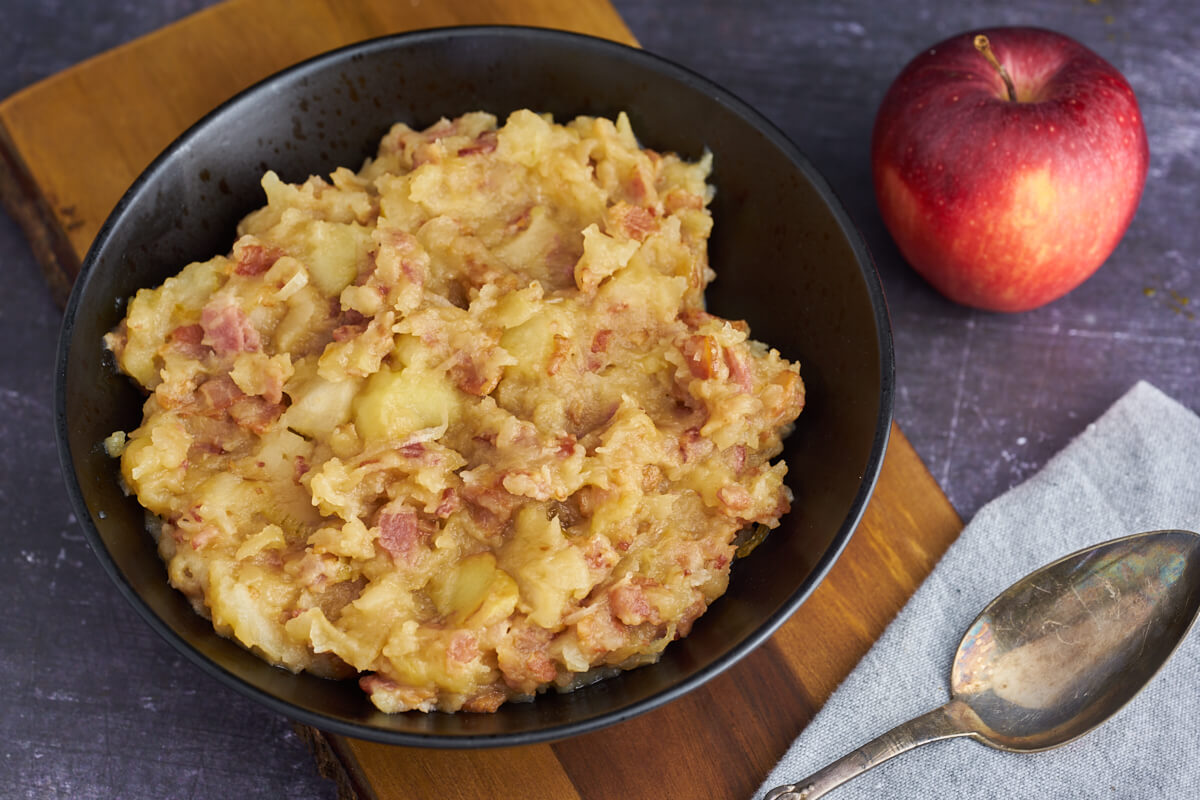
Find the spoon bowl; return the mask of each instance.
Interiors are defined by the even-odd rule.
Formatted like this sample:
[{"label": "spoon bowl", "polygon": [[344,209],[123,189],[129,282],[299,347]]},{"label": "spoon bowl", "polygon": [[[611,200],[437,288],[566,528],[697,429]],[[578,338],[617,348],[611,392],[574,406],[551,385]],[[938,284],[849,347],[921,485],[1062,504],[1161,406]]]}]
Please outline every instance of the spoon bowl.
[{"label": "spoon bowl", "polygon": [[1151,680],[1185,637],[1200,607],[1200,536],[1189,531],[1169,530],[1127,536],[1079,552],[1047,565],[1011,586],[989,604],[966,632],[958,649],[951,674],[951,695],[972,709],[980,724],[973,738],[1000,749],[1027,752],[1056,748],[1090,731],[1122,708]]},{"label": "spoon bowl", "polygon": [[1056,748],[1089,732],[1121,709],[1149,683],[1185,638],[1200,611],[1200,534],[1182,530],[1159,530],[1122,537],[1073,553],[1022,578],[989,603],[966,631],[955,656],[950,677],[951,701],[895,728],[798,783],[775,788],[764,800],[812,800],[895,755],[933,741],[966,735],[994,748],[1016,752],[1032,752]]}]

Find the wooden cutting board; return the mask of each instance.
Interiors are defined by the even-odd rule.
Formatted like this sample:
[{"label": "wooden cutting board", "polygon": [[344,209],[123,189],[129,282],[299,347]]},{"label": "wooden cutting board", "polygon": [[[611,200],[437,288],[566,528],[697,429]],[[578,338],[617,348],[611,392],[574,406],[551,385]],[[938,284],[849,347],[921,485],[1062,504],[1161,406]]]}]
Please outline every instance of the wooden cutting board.
[{"label": "wooden cutting board", "polygon": [[[863,655],[961,530],[960,520],[899,429],[895,425],[879,483],[861,525],[837,565],[808,602],[766,644],[709,684],[666,707],[600,732],[552,744],[474,752],[396,748],[301,728],[324,772],[337,781],[343,798],[390,800],[405,798],[558,800],[615,798],[747,798],[794,738]],[[136,175],[177,135],[221,101],[272,72],[334,47],[392,32],[453,24],[506,23],[562,28],[637,44],[608,0],[437,0],[230,0],[36,84],[0,103],[0,199],[26,232],[56,297],[64,301],[83,256],[106,216]]]}]

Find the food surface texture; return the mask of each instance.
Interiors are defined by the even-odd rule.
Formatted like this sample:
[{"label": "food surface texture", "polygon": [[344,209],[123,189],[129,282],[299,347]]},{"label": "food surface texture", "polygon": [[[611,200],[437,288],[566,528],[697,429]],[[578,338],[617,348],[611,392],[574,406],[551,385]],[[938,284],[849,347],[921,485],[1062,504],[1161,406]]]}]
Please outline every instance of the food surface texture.
[{"label": "food surface texture", "polygon": [[627,119],[580,117],[565,124],[522,110],[503,121],[479,111],[419,131],[397,123],[364,166],[290,185],[269,171],[262,180],[268,203],[242,219],[231,253],[188,265],[160,287],[137,292],[122,323],[105,339],[120,368],[148,392],[141,426],[107,440],[128,487],[147,510],[171,581],[224,634],[280,667],[357,680],[382,711],[487,711],[550,688],[567,689],[657,659],[725,590],[738,543],[778,525],[790,502],[780,444],[805,402],[798,366],[750,338],[747,324],[707,314],[710,158],[690,162],[640,147]]}]

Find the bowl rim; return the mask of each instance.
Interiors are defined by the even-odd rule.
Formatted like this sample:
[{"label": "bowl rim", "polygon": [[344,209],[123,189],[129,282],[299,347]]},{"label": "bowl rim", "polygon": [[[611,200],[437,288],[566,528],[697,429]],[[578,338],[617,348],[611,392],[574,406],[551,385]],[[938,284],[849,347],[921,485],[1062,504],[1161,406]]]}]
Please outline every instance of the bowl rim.
[{"label": "bowl rim", "polygon": [[[429,28],[378,36],[325,51],[271,74],[240,91],[213,108],[167,145],[141,172],[118,201],[98,231],[80,267],[64,311],[56,352],[54,387],[54,428],[60,465],[75,516],[97,558],[122,595],[159,636],[193,664],[220,683],[286,717],[326,732],[393,745],[462,749],[524,745],[557,740],[605,728],[667,704],[716,677],[766,641],[811,595],[840,557],[861,520],[877,482],[891,432],[895,399],[894,345],[887,305],[878,271],[861,234],[833,188],[782,130],[748,103],[700,73],[647,50],[597,36],[549,28],[517,25],[467,25]],[[517,38],[563,43],[645,63],[654,70],[702,92],[755,127],[799,169],[828,206],[858,264],[871,303],[879,356],[880,397],[875,429],[861,481],[846,517],[803,584],[744,640],[705,667],[677,683],[632,704],[578,720],[513,733],[452,735],[391,730],[344,720],[292,704],[234,674],[204,654],[172,629],[126,579],[95,525],[74,468],[68,432],[66,379],[71,340],[80,303],[96,262],[128,207],[134,202],[174,156],[218,120],[260,94],[359,56],[418,43],[457,38]]]}]

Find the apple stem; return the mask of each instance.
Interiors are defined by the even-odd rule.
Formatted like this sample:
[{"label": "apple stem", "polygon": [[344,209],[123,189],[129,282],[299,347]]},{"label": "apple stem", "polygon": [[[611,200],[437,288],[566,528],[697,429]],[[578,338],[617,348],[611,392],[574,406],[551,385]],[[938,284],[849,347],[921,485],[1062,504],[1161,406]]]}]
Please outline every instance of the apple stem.
[{"label": "apple stem", "polygon": [[1004,82],[1009,100],[1013,102],[1017,101],[1016,91],[1013,81],[1004,67],[999,61],[991,47],[989,39],[986,35],[981,34],[974,36],[974,46],[984,57],[992,67],[996,69]]}]

